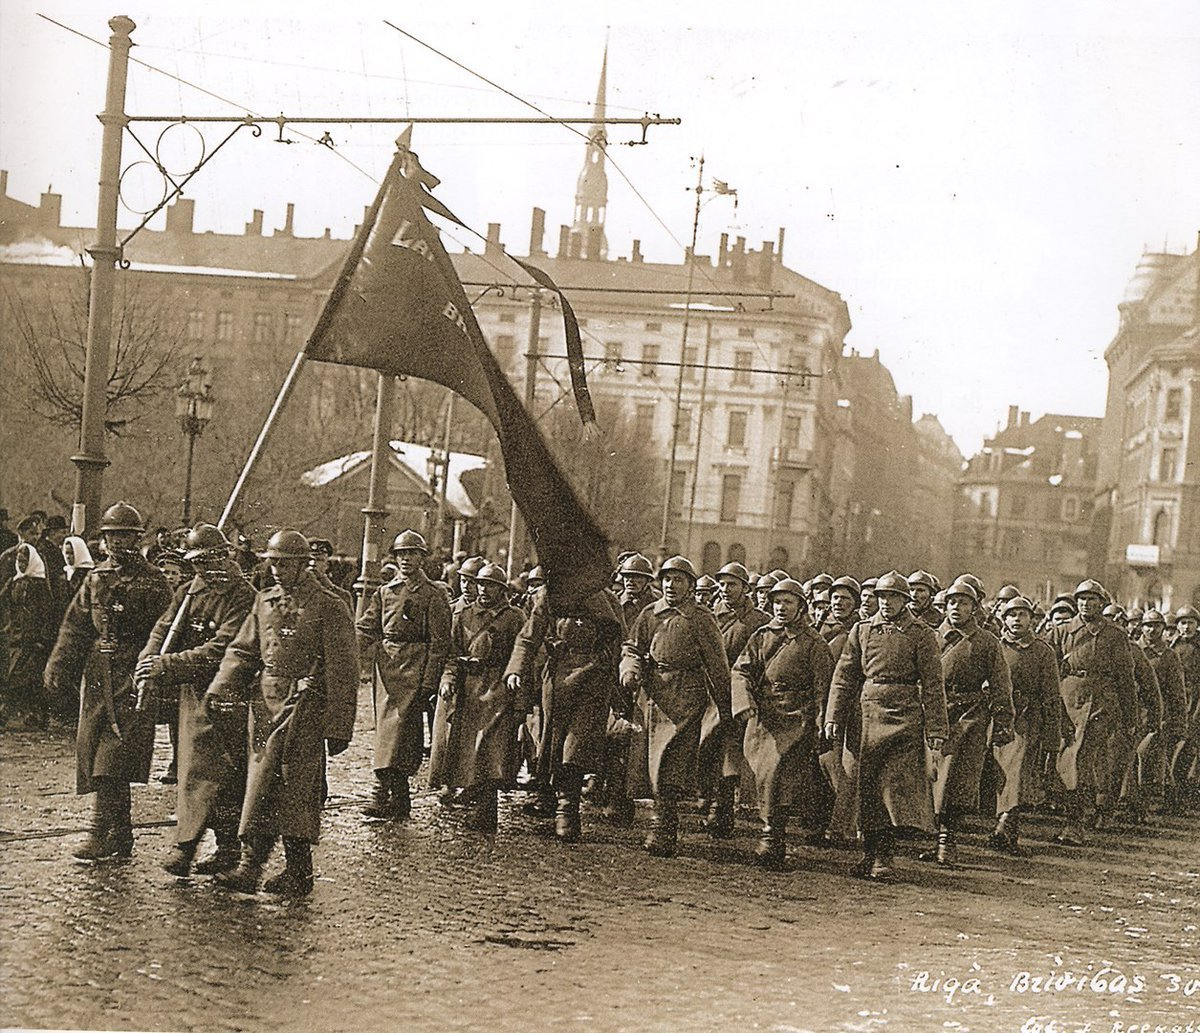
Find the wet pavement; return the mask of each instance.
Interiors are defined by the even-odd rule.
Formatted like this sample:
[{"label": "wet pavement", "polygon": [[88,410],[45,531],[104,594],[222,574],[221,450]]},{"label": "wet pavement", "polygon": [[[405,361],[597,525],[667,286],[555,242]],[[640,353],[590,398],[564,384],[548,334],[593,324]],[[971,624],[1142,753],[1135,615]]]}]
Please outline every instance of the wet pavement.
[{"label": "wet pavement", "polygon": [[[1125,828],[1076,851],[1049,845],[1049,820],[1032,822],[1029,859],[1003,859],[984,850],[982,835],[966,837],[960,870],[930,870],[905,849],[896,883],[875,886],[847,877],[854,853],[790,845],[790,871],[773,875],[747,865],[755,826],[742,819],[735,840],[714,844],[689,816],[676,860],[648,858],[639,848],[648,814],[640,809],[635,830],[608,827],[586,808],[584,843],[559,847],[538,821],[519,812],[524,793],[506,794],[496,837],[461,831],[461,817],[421,789],[407,824],[365,824],[358,816],[370,783],[369,726],[363,719],[351,750],[330,762],[331,799],[315,858],[318,880],[311,899],[291,903],[224,893],[205,879],[175,880],[158,868],[171,844],[174,789],[157,783],[134,789],[137,841],[133,859],[86,866],[70,859],[86,823],[88,799],[74,796],[72,743],[43,733],[4,733],[0,740],[0,1026],[156,1030],[733,1030],[814,1031],[922,1030],[1104,1031],[1200,1029],[1200,818],[1162,819],[1151,834]],[[164,738],[155,761],[160,774],[168,759]]]}]

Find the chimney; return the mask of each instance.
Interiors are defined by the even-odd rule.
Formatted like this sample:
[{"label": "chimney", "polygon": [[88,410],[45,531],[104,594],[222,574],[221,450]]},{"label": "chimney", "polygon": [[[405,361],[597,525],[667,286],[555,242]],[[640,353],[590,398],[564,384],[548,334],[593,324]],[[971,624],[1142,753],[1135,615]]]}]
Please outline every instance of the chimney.
[{"label": "chimney", "polygon": [[7,190],[8,170],[4,169],[0,171],[0,196],[7,197]]},{"label": "chimney", "polygon": [[51,186],[47,191],[41,194],[39,208],[39,224],[46,228],[59,228],[61,224],[61,195],[53,192]]},{"label": "chimney", "polygon": [[328,240],[332,239],[331,236],[331,229],[325,226],[322,239]]},{"label": "chimney", "polygon": [[276,233],[280,235],[290,238],[294,236],[294,215],[295,207],[294,203],[288,203],[286,207],[286,213],[285,224],[283,228]]},{"label": "chimney", "polygon": [[1028,411],[1021,411],[1019,418],[1019,427],[1028,427],[1030,424],[1030,417],[1031,413]]},{"label": "chimney", "polygon": [[634,263],[642,263],[643,258],[640,247],[640,239],[634,239],[632,243],[632,249],[630,261]]},{"label": "chimney", "polygon": [[727,232],[723,232],[720,236],[717,267],[721,269],[725,268],[728,250],[728,242],[729,236]]},{"label": "chimney", "polygon": [[528,254],[532,257],[541,257],[545,255],[543,247],[545,227],[545,210],[535,206],[532,211],[532,216]]},{"label": "chimney", "polygon": [[582,252],[583,240],[582,235],[577,232],[570,232],[568,245],[569,249],[568,253],[568,257],[578,259],[582,257]]},{"label": "chimney", "polygon": [[261,236],[262,232],[264,211],[260,209],[254,209],[251,221],[245,224],[245,235],[250,236]]},{"label": "chimney", "polygon": [[744,236],[737,236],[730,258],[732,277],[735,283],[744,282],[746,269],[745,252],[745,246],[746,240]]},{"label": "chimney", "polygon": [[777,252],[776,258],[779,264],[783,264],[785,228],[781,226],[778,231]]},{"label": "chimney", "polygon": [[195,203],[194,199],[180,197],[166,209],[166,232],[184,235],[190,235],[194,233],[194,211]]},{"label": "chimney", "polygon": [[485,255],[493,257],[500,256],[503,252],[503,246],[500,240],[501,223],[489,223],[488,226],[485,248]]},{"label": "chimney", "polygon": [[1005,429],[1009,429],[1017,426],[1019,418],[1019,406],[1015,405],[1010,405],[1008,408],[1008,414],[1007,423]]},{"label": "chimney", "polygon": [[570,245],[570,228],[563,223],[560,227],[559,239],[557,253],[557,258],[565,258],[569,257]]},{"label": "chimney", "polygon": [[775,245],[773,241],[763,241],[760,262],[760,276],[762,285],[769,288],[773,281],[774,253]]},{"label": "chimney", "polygon": [[602,251],[603,229],[601,226],[593,225],[588,228],[587,235],[587,248],[586,259],[593,261],[598,261],[603,258]]}]

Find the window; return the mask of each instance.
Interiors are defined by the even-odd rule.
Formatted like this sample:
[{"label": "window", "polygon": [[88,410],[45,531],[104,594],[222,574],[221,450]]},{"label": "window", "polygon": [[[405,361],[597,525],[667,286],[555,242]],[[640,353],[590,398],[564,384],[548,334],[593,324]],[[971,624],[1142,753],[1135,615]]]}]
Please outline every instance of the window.
[{"label": "window", "polygon": [[1171,515],[1167,509],[1161,509],[1155,516],[1153,527],[1153,543],[1161,548],[1170,545]]},{"label": "window", "polygon": [[638,403],[635,408],[635,432],[639,438],[646,439],[653,437],[654,426],[655,406],[650,403]]},{"label": "window", "polygon": [[661,322],[646,322],[645,326],[645,330],[649,332],[659,332],[662,328]]},{"label": "window", "polygon": [[729,416],[727,447],[734,448],[745,448],[747,420],[747,413],[743,411],[730,411]]},{"label": "window", "polygon": [[274,339],[274,321],[271,313],[257,312],[254,317],[253,342],[260,344],[271,343]]},{"label": "window", "polygon": [[1160,454],[1158,482],[1172,482],[1176,479],[1178,450],[1172,447],[1162,449]]},{"label": "window", "polygon": [[292,344],[297,344],[301,342],[301,317],[298,315],[287,315],[285,318],[285,343]]},{"label": "window", "polygon": [[695,368],[698,360],[698,355],[697,348],[690,346],[683,349],[683,359],[684,367],[682,370],[683,380],[694,382],[697,378],[697,369]]},{"label": "window", "polygon": [[1168,420],[1175,420],[1180,418],[1182,407],[1182,389],[1176,388],[1172,388],[1167,390],[1164,414],[1164,418]]},{"label": "window", "polygon": [[516,347],[515,337],[511,334],[498,334],[495,338],[495,344],[494,353],[498,363],[502,369],[507,370],[512,366],[515,355]]},{"label": "window", "polygon": [[678,411],[678,438],[680,443],[687,444],[692,443],[692,411],[690,407],[685,407],[681,406]]},{"label": "window", "polygon": [[1062,520],[1072,522],[1078,519],[1079,513],[1079,506],[1078,499],[1073,496],[1068,496],[1062,500]]},{"label": "window", "polygon": [[642,364],[640,368],[640,375],[645,378],[657,378],[658,374],[657,364],[660,358],[660,346],[656,344],[644,344],[642,351]]},{"label": "window", "polygon": [[734,358],[735,369],[732,377],[733,386],[749,386],[751,382],[751,375],[752,353],[748,350],[736,350]]},{"label": "window", "polygon": [[789,564],[790,557],[787,549],[777,545],[772,548],[768,561],[768,566],[772,569],[787,569]]},{"label": "window", "polygon": [[515,313],[510,311],[504,311],[499,313],[498,320],[500,324],[515,324]]},{"label": "window", "polygon": [[721,567],[721,548],[718,542],[710,541],[704,544],[702,551],[701,568],[704,573],[714,573]]},{"label": "window", "polygon": [[223,342],[228,342],[233,340],[234,336],[234,319],[233,312],[223,311],[217,313],[216,336],[217,340]]},{"label": "window", "polygon": [[188,341],[198,341],[204,338],[205,322],[205,315],[204,311],[195,310],[188,312],[186,333]]},{"label": "window", "polygon": [[792,520],[795,486],[792,481],[784,481],[778,485],[775,501],[774,525],[778,528],[785,529],[790,529]]},{"label": "window", "polygon": [[800,414],[785,414],[783,422],[782,444],[788,449],[796,449],[800,448],[803,418]]},{"label": "window", "polygon": [[743,544],[734,542],[730,544],[727,555],[727,562],[731,563],[735,562],[745,564],[746,560],[746,550]]},{"label": "window", "polygon": [[[791,349],[788,355],[787,372],[807,374],[811,371],[802,351],[798,349]],[[811,382],[806,376],[793,376],[788,378],[788,388],[794,390],[807,393],[811,386]]]},{"label": "window", "polygon": [[610,366],[615,367],[615,372],[623,372],[621,365],[623,357],[621,343],[617,342],[607,342],[605,345],[605,363]]},{"label": "window", "polygon": [[720,511],[719,521],[731,523],[737,521],[740,504],[740,492],[742,480],[741,475],[727,474],[722,477]]},{"label": "window", "polygon": [[738,337],[744,339],[754,339],[754,329],[749,327],[739,327],[738,332]]}]

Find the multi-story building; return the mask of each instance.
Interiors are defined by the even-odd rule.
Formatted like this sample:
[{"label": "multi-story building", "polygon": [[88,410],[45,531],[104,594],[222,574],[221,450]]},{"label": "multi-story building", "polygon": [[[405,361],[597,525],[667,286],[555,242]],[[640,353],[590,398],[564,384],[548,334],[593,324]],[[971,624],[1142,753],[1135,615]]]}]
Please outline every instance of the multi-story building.
[{"label": "multi-story building", "polygon": [[1097,472],[1098,443],[1101,419],[1050,413],[1032,422],[1029,413],[1011,405],[1006,426],[983,444],[983,449],[969,460],[961,477],[951,545],[953,572],[970,571],[982,579],[990,593],[1007,583],[1015,584],[1027,596],[1045,603],[1060,592],[1072,590],[1088,573],[1088,547]]},{"label": "multi-story building", "polygon": [[1200,605],[1200,247],[1190,255],[1148,253],[1143,256],[1119,306],[1121,325],[1105,353],[1109,378],[1098,494],[1100,513],[1097,538],[1106,544],[1103,555],[1108,586],[1120,600],[1175,608],[1185,604]]}]

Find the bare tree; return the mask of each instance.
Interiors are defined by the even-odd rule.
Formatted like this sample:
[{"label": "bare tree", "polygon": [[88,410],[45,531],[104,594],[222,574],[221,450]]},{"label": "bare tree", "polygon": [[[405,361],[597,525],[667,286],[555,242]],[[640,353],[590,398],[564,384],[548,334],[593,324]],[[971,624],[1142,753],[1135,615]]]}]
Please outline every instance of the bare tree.
[{"label": "bare tree", "polygon": [[[81,425],[88,322],[89,271],[81,268],[76,281],[61,289],[42,282],[39,290],[22,293],[5,288],[5,296],[24,360],[19,373],[25,391],[21,400],[29,412],[55,426],[77,428]],[[106,390],[105,429],[115,436],[144,414],[147,403],[175,386],[173,370],[182,335],[182,323],[159,301],[144,298],[135,279],[124,277],[118,279]]]}]

